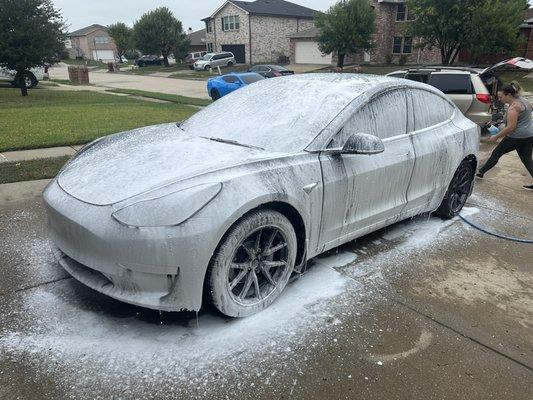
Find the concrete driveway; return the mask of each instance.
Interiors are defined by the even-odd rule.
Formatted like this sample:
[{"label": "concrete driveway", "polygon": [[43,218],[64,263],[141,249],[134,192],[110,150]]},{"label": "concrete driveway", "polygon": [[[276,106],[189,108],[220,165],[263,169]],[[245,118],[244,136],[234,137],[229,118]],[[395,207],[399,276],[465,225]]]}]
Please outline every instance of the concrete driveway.
[{"label": "concrete driveway", "polygon": [[[57,266],[48,248],[44,212],[38,193],[45,181],[0,188],[0,344],[0,399],[168,399],[185,398],[228,399],[512,399],[531,399],[533,388],[533,246],[493,238],[473,229],[458,219],[449,221],[423,216],[394,225],[314,259],[304,277],[289,285],[284,295],[270,308],[251,318],[230,321],[209,310],[196,314],[160,313],[123,304],[96,293],[73,280]],[[526,181],[525,172],[514,154],[504,157],[502,164],[479,183],[463,215],[484,226],[511,235],[533,238],[533,195],[519,188]]]},{"label": "concrete driveway", "polygon": [[[209,99],[206,87],[207,82],[181,79],[175,79],[157,76],[149,76],[118,73],[111,73],[101,70],[89,71],[89,80],[91,84],[103,88],[113,88],[141,90],[180,95],[190,97]],[[68,68],[66,64],[61,63],[51,68],[49,72],[51,79],[68,79]]]}]

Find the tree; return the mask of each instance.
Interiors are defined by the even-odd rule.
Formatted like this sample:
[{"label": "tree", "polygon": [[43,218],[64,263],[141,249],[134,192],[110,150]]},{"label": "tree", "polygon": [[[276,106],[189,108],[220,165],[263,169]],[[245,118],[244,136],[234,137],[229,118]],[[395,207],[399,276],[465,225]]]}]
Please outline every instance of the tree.
[{"label": "tree", "polygon": [[182,60],[185,58],[189,51],[190,47],[190,41],[185,34],[183,40],[181,40],[173,50],[173,53],[176,61],[178,60]]},{"label": "tree", "polygon": [[15,81],[20,88],[22,96],[27,96],[27,89],[24,79],[27,70],[55,61],[57,55],[63,50],[66,36],[64,32],[66,28],[59,10],[54,9],[51,0],[0,0],[0,66],[7,69],[16,71]]},{"label": "tree", "polygon": [[477,8],[473,15],[470,30],[464,48],[470,52],[470,62],[474,64],[479,63],[479,57],[485,54],[503,54],[510,55],[515,52],[523,38],[519,34],[519,25],[524,21],[524,10],[528,8],[527,0],[484,0],[482,6]]},{"label": "tree", "polygon": [[118,23],[113,24],[108,27],[110,35],[113,39],[117,48],[117,52],[119,57],[119,62],[122,63],[122,58],[126,52],[134,48],[133,37],[133,30],[125,24],[121,22],[116,22]]},{"label": "tree", "polygon": [[363,50],[369,50],[372,46],[372,36],[375,30],[375,13],[368,0],[349,0],[347,1],[339,1],[334,5],[325,13],[318,14],[315,20],[315,24],[319,31],[317,39],[320,51],[325,54],[336,52],[338,57],[337,67],[343,68],[345,55]]},{"label": "tree", "polygon": [[421,47],[435,47],[440,49],[442,62],[444,65],[451,64],[455,61],[461,49],[471,50],[478,56],[483,52],[491,52],[508,46],[517,47],[519,30],[518,26],[523,17],[522,13],[527,7],[527,0],[407,0],[408,9],[412,14],[416,15],[416,19],[410,23],[410,34],[421,38]]},{"label": "tree", "polygon": [[169,66],[168,57],[172,51],[178,48],[182,42],[186,40],[186,36],[183,30],[181,22],[173,16],[172,12],[167,7],[160,7],[143,15],[135,24],[133,28],[134,34],[134,40],[136,47],[144,53],[162,55],[166,66]]}]

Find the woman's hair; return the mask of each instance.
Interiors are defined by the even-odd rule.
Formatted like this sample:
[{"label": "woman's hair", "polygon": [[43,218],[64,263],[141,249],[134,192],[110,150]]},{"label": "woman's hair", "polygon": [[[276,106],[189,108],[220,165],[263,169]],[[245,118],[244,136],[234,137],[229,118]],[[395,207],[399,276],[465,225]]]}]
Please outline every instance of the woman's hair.
[{"label": "woman's hair", "polygon": [[521,87],[518,83],[513,81],[511,84],[505,85],[502,90],[503,94],[508,95],[515,97],[519,95],[521,91]]}]

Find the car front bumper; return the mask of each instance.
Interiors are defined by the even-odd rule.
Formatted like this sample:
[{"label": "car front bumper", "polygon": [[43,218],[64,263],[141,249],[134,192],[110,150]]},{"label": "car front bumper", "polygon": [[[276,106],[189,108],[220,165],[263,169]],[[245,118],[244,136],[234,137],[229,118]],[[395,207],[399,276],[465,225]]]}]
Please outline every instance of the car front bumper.
[{"label": "car front bumper", "polygon": [[55,255],[60,265],[76,279],[95,290],[121,301],[153,309],[167,311],[198,311],[202,303],[203,282],[210,256],[205,248],[206,232],[195,232],[183,227],[133,228],[120,224],[111,217],[112,206],[98,206],[84,203],[64,192],[55,180],[45,189],[43,196],[48,216],[49,231]]}]

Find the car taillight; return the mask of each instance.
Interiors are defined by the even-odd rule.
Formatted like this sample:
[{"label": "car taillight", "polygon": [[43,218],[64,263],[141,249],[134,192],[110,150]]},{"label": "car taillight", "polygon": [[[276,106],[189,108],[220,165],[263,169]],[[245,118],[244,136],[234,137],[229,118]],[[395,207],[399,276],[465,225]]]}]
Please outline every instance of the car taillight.
[{"label": "car taillight", "polygon": [[491,103],[491,99],[490,94],[476,94],[476,96],[477,100],[481,102],[486,104],[490,104]]}]

